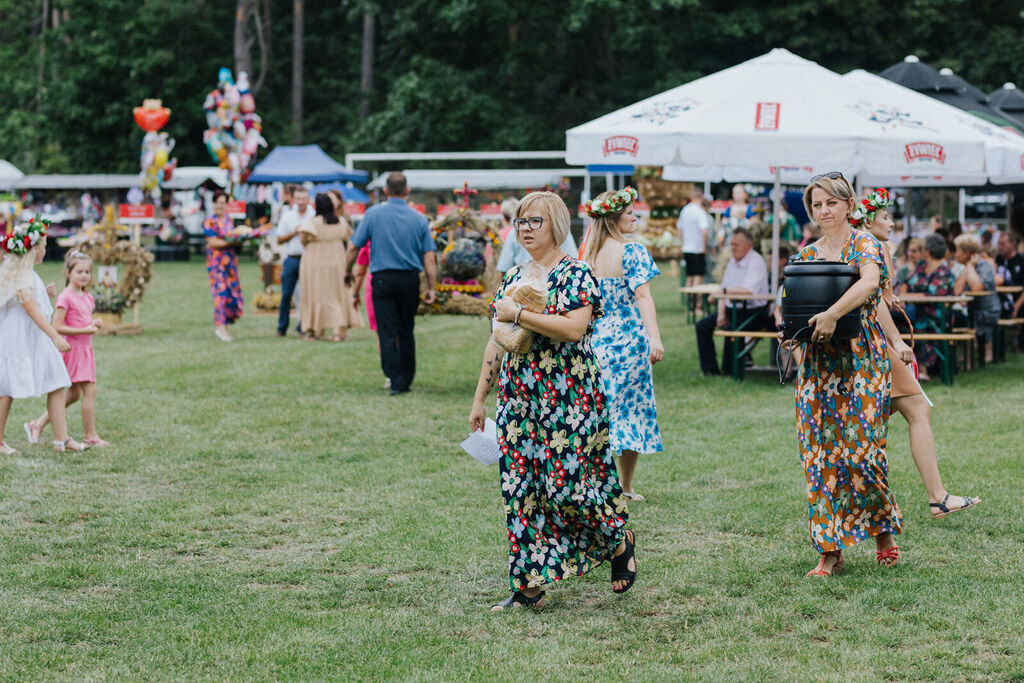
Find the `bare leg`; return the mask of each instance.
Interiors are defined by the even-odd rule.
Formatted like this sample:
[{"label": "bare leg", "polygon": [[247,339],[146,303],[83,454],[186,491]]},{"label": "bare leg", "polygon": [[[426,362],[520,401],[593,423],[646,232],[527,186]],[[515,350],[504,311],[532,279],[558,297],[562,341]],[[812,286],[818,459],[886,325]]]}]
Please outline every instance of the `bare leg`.
[{"label": "bare leg", "polygon": [[47,402],[48,412],[52,426],[55,440],[63,442],[69,439],[67,428],[65,408],[66,394],[66,390],[62,388],[51,392],[47,396]]},{"label": "bare leg", "polygon": [[[943,502],[948,493],[943,484],[937,466],[937,450],[930,422],[930,408],[922,394],[892,399],[892,404],[908,422],[911,453],[926,489],[930,503]],[[964,506],[965,500],[960,496],[949,495],[946,505],[951,509],[958,509]]]},{"label": "bare leg", "polygon": [[[77,401],[81,396],[81,390],[79,384],[75,383],[66,393],[65,404],[65,409]],[[33,423],[34,429],[38,431],[40,438],[44,428],[51,422],[48,409],[38,418]]]},{"label": "bare leg", "polygon": [[10,409],[13,399],[9,396],[0,396],[0,442],[4,441],[4,432]]},{"label": "bare leg", "polygon": [[623,450],[620,455],[619,460],[618,470],[623,491],[627,493],[633,493],[633,477],[636,467],[638,459],[638,452],[629,450]]},{"label": "bare leg", "polygon": [[73,386],[73,390],[80,386],[82,397],[82,420],[85,433],[85,438],[94,440],[99,438],[97,432],[95,422],[95,408],[97,392],[96,384],[92,382],[84,382],[82,383],[77,383]]}]

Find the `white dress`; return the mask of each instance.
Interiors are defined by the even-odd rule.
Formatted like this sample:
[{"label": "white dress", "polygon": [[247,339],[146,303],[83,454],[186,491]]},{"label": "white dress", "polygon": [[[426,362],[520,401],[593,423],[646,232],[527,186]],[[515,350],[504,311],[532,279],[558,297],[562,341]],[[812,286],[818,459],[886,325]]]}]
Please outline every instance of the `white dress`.
[{"label": "white dress", "polygon": [[[0,305],[0,396],[9,396],[16,399],[45,395],[57,389],[70,387],[70,378],[60,353],[50,338],[32,320],[15,294]],[[43,283],[38,274],[31,272],[31,286],[36,303],[42,314],[49,320],[54,312]]]}]

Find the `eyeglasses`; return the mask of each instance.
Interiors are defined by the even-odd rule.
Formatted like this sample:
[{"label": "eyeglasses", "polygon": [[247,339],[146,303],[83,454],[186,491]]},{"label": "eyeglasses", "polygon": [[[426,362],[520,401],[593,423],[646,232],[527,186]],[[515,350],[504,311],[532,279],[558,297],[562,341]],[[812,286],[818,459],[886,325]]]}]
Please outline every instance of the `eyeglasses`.
[{"label": "eyeglasses", "polygon": [[815,182],[823,178],[827,178],[833,180],[844,178],[841,172],[835,171],[831,171],[826,173],[820,174],[813,176],[810,180],[811,183]]},{"label": "eyeglasses", "polygon": [[544,218],[540,216],[534,216],[529,218],[517,218],[512,220],[511,223],[516,232],[520,233],[528,229],[530,232],[540,230],[543,226],[544,222]]}]

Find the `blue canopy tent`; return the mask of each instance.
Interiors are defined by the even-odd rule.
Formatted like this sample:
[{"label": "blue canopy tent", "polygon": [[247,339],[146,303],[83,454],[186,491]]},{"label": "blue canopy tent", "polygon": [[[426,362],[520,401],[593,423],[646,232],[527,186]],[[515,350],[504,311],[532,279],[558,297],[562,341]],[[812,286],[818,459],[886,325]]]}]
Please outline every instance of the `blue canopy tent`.
[{"label": "blue canopy tent", "polygon": [[368,195],[356,188],[350,187],[344,183],[335,181],[327,183],[319,183],[313,187],[313,195],[331,190],[337,190],[341,192],[344,200],[359,203],[369,203],[370,199]]},{"label": "blue canopy tent", "polygon": [[369,175],[363,171],[355,171],[348,169],[333,159],[322,150],[318,144],[299,146],[279,146],[274,148],[263,161],[256,165],[247,181],[252,184],[259,183],[286,182],[325,182],[336,181],[365,183]]}]

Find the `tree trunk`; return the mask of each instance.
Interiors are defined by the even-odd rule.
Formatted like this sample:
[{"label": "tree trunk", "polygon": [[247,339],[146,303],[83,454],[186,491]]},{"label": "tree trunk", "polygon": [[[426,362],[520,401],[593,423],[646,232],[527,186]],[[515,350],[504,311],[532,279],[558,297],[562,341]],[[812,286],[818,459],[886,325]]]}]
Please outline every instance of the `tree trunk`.
[{"label": "tree trunk", "polygon": [[261,14],[257,18],[259,43],[261,56],[259,75],[251,90],[254,97],[259,93],[265,81],[268,70],[271,53],[271,13],[270,0],[262,0]]},{"label": "tree trunk", "polygon": [[250,48],[249,16],[253,9],[253,0],[237,0],[234,30],[234,51],[235,73],[236,78],[240,72],[252,73],[252,60]]},{"label": "tree trunk", "polygon": [[301,144],[303,132],[302,128],[303,112],[303,70],[304,50],[303,46],[304,0],[293,0],[294,27],[293,32],[293,62],[292,85],[292,144]]},{"label": "tree trunk", "polygon": [[364,13],[363,21],[362,60],[361,71],[361,90],[360,121],[365,120],[369,116],[373,86],[373,79],[375,44],[375,15],[368,13]]}]

